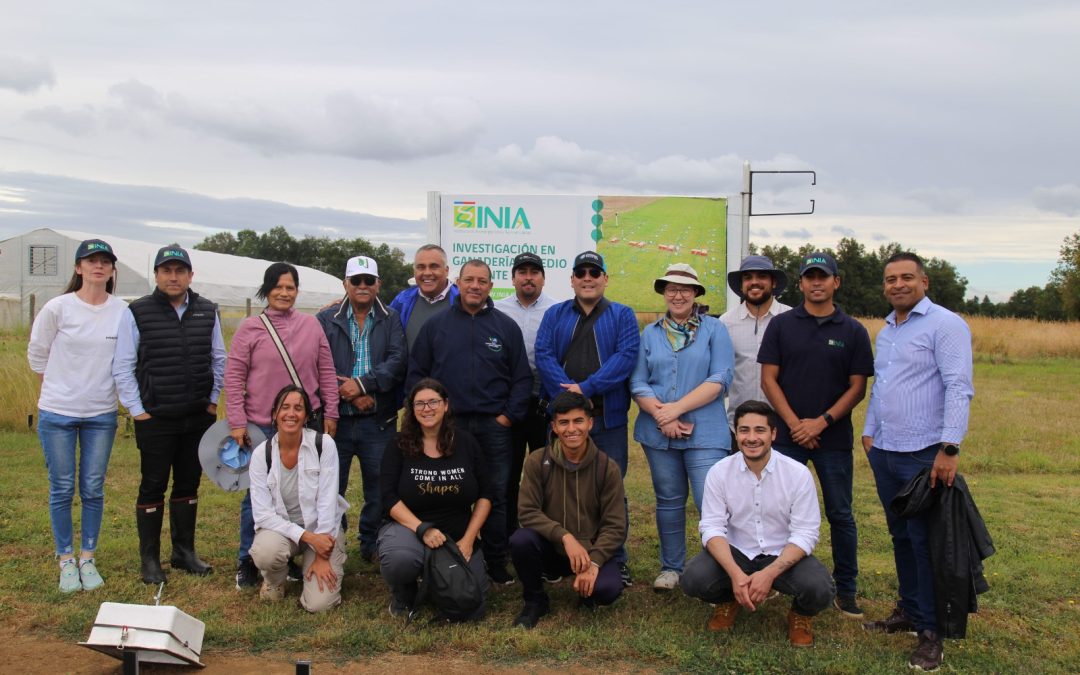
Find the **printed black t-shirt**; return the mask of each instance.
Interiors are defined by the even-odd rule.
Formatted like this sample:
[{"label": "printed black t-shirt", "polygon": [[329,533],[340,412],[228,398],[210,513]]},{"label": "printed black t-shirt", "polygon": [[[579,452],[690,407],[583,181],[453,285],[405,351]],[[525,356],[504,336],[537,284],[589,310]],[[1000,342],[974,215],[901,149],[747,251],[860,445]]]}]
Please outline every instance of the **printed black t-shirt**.
[{"label": "printed black t-shirt", "polygon": [[475,502],[480,498],[492,499],[487,483],[482,450],[473,436],[466,431],[456,430],[454,435],[453,454],[448,457],[432,458],[425,455],[415,458],[404,458],[395,439],[386,446],[381,466],[380,486],[385,518],[390,519],[389,510],[400,500],[420,521],[432,523],[447,536],[457,540],[464,536]]}]

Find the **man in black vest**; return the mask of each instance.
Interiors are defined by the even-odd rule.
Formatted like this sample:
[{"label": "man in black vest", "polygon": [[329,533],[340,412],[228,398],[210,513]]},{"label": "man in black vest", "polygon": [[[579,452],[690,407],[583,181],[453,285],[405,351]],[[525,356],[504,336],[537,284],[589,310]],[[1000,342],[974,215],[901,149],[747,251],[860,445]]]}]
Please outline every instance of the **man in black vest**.
[{"label": "man in black vest", "polygon": [[140,452],[142,477],[136,507],[137,526],[140,542],[141,573],[144,583],[159,583],[167,580],[160,564],[160,535],[164,511],[164,497],[171,469],[173,482],[169,508],[172,545],[171,567],[199,575],[209,574],[213,569],[197,557],[194,546],[198,488],[202,472],[197,452],[201,436],[216,420],[217,400],[222,387],[226,352],[216,305],[188,289],[194,275],[188,252],[176,244],[159,249],[154,264],[156,291],[134,301],[122,315],[112,370],[120,400],[134,419],[136,441]]}]

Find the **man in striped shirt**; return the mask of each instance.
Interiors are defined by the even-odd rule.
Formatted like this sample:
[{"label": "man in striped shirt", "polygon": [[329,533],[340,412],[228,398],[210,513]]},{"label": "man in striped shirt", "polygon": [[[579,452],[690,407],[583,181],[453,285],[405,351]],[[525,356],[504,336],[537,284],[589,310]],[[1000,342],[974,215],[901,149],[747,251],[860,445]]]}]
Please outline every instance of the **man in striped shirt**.
[{"label": "man in striped shirt", "polygon": [[888,505],[906,483],[925,468],[931,469],[931,486],[940,481],[951,486],[956,475],[960,445],[967,431],[970,401],[974,394],[972,382],[972,351],[970,330],[962,318],[931,301],[926,295],[930,283],[920,259],[913,253],[902,252],[889,257],[884,270],[884,293],[893,308],[877,338],[874,380],[861,443],[872,468],[894,547],[900,598],[890,617],[864,624],[867,629],[889,633],[918,632],[918,644],[909,661],[909,666],[926,671],[939,668],[943,651],[935,614],[933,571],[931,567],[926,517],[902,519],[892,514]]}]

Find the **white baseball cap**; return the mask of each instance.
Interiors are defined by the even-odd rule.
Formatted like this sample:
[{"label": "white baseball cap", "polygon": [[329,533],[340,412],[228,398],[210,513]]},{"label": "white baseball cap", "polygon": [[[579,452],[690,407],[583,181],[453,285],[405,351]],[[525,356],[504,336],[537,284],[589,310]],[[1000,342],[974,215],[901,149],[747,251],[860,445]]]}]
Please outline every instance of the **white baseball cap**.
[{"label": "white baseball cap", "polygon": [[369,274],[379,278],[377,262],[373,259],[365,256],[357,256],[349,259],[347,262],[344,276],[346,279],[355,275],[364,274]]}]

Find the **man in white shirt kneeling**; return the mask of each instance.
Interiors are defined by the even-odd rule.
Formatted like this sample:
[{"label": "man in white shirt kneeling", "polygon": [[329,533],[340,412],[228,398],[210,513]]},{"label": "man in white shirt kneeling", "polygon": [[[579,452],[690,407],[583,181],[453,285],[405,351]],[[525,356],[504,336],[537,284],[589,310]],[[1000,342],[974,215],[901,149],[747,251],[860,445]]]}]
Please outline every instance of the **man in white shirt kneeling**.
[{"label": "man in white shirt kneeling", "polygon": [[740,404],[733,415],[738,452],[712,466],[705,481],[702,515],[699,527],[705,549],[688,563],[680,582],[685,594],[717,605],[706,627],[711,631],[730,631],[740,607],[754,612],[774,590],[794,597],[788,616],[788,635],[792,646],[807,647],[813,644],[812,617],[828,607],[835,596],[835,585],[827,568],[811,554],[818,540],[821,516],[812,473],[803,465],[771,450],[778,422],[776,414],[767,403],[752,400]]}]

